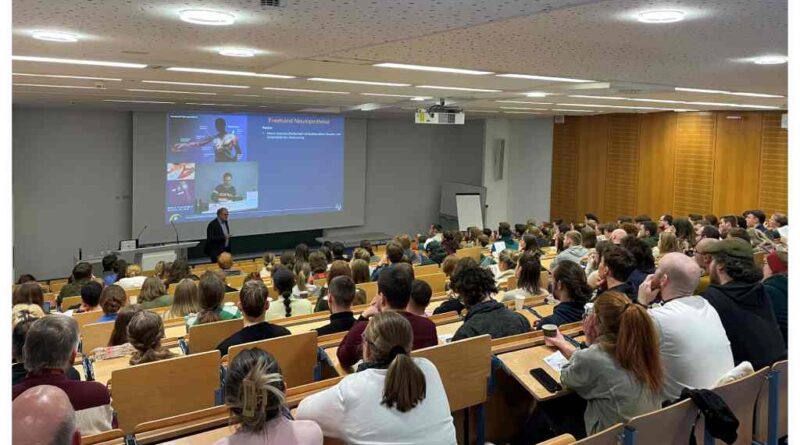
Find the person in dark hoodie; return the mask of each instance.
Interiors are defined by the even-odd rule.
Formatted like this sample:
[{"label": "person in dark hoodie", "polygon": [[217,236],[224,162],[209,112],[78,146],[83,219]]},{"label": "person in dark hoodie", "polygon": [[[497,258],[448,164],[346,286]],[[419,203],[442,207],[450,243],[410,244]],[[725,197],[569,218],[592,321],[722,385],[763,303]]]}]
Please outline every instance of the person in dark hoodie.
[{"label": "person in dark hoodie", "polygon": [[584,313],[584,306],[590,299],[592,295],[592,289],[587,283],[585,271],[578,263],[567,261],[558,265],[553,273],[553,296],[559,300],[559,304],[555,306],[552,315],[544,317],[535,324],[537,329],[546,324],[554,324],[558,326],[565,324],[581,321]]},{"label": "person in dark hoodie", "polygon": [[634,236],[629,235],[622,239],[621,246],[627,250],[633,255],[635,262],[635,268],[629,277],[627,281],[634,293],[638,296],[638,290],[640,285],[648,275],[655,273],[655,261],[653,256],[651,247],[643,240]]},{"label": "person in dark hoodie", "polygon": [[458,294],[467,308],[467,312],[464,323],[455,333],[452,339],[454,341],[481,335],[488,334],[494,339],[519,334],[529,331],[531,327],[529,322],[524,316],[510,310],[503,304],[496,301],[492,296],[498,292],[495,280],[491,272],[480,267],[471,266],[461,269],[452,279],[452,287],[455,293]]},{"label": "person in dark hoodie", "polygon": [[598,275],[601,280],[598,296],[606,291],[614,291],[623,293],[629,297],[635,303],[637,296],[632,286],[628,281],[631,275],[636,268],[636,262],[634,256],[626,249],[617,245],[613,245],[603,249],[598,268]]},{"label": "person in dark hoodie", "polygon": [[787,351],[770,300],[761,282],[762,272],[754,262],[752,248],[746,241],[736,238],[729,238],[706,247],[706,253],[712,256],[709,272],[712,284],[706,289],[702,296],[717,310],[731,344],[735,365],[747,360],[757,370],[787,357]]},{"label": "person in dark hoodie", "polygon": [[762,283],[768,296],[769,296],[775,316],[784,339],[784,344],[788,347],[788,255],[784,252],[773,252],[765,257],[762,270],[764,277]]}]

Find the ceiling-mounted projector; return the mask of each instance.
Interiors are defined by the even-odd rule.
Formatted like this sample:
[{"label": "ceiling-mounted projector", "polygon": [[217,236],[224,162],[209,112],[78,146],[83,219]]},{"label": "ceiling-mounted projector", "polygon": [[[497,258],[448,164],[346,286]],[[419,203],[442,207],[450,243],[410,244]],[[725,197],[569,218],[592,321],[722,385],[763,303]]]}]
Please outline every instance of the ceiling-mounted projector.
[{"label": "ceiling-mounted projector", "polygon": [[446,106],[444,98],[441,98],[439,104],[432,105],[427,108],[419,108],[415,114],[415,123],[420,124],[433,124],[456,125],[463,125],[465,121],[465,115],[462,109],[454,106]]}]

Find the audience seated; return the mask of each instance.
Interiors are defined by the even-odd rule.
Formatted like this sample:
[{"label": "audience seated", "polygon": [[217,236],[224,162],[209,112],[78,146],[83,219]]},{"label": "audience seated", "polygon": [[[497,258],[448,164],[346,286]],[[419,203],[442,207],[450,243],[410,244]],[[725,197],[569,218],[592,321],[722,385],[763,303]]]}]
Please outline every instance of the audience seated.
[{"label": "audience seated", "polygon": [[598,269],[598,276],[601,281],[601,288],[607,291],[613,291],[620,292],[628,296],[632,301],[636,301],[637,297],[632,285],[628,281],[636,266],[635,258],[629,251],[622,247],[617,245],[608,247],[603,253]]},{"label": "audience seated", "polygon": [[778,213],[774,213],[770,218],[767,223],[768,228],[772,231],[772,238],[775,239],[781,238],[780,239],[788,238],[788,234],[789,230],[788,225],[788,219],[786,215]]},{"label": "audience seated", "polygon": [[428,243],[425,249],[425,255],[421,255],[421,264],[425,265],[430,264],[441,264],[447,256],[447,254],[443,246],[439,243],[434,241],[435,242]]},{"label": "audience seated", "polygon": [[752,249],[749,244],[739,239],[733,238],[720,241],[709,246],[705,251],[712,256],[709,272],[712,283],[701,296],[707,299],[718,312],[731,344],[735,365],[745,361],[750,362],[754,369],[760,369],[786,357],[786,348],[769,297],[760,281],[763,276],[761,270],[754,263]]},{"label": "audience seated", "polygon": [[130,360],[130,364],[134,365],[147,363],[174,357],[177,355],[161,345],[161,341],[164,336],[164,329],[163,322],[160,316],[152,312],[143,309],[133,316],[127,327],[129,343],[135,348]]},{"label": "audience seated", "polygon": [[458,260],[453,268],[452,272],[448,276],[450,280],[449,284],[448,299],[441,304],[434,311],[434,315],[454,311],[460,314],[465,308],[462,300],[458,294],[453,289],[453,277],[462,269],[469,267],[479,267],[476,261],[470,257],[465,257]]},{"label": "audience seated", "polygon": [[436,242],[441,244],[443,240],[443,227],[438,224],[432,224],[429,229],[428,236],[423,245],[423,248],[426,249],[431,242]]},{"label": "audience seated", "polygon": [[343,243],[339,242],[334,242],[331,246],[331,252],[333,256],[333,261],[348,261],[348,259],[345,255],[345,247]]},{"label": "audience seated", "polygon": [[[363,335],[363,370],[346,377],[334,387],[307,397],[300,404],[297,410],[297,418],[311,420],[320,425],[325,436],[339,439],[347,443],[358,444],[401,444],[405,445],[456,444],[456,433],[444,387],[435,365],[425,358],[411,358],[409,354],[416,341],[411,322],[401,314],[386,311],[376,314],[370,318]],[[385,283],[384,276],[401,274],[397,268],[382,274],[381,278]]]},{"label": "audience seated", "polygon": [[621,246],[630,252],[633,256],[635,263],[635,267],[633,271],[629,276],[628,281],[634,293],[638,293],[639,286],[647,276],[655,272],[655,260],[652,254],[652,249],[641,239],[629,235],[623,239]]},{"label": "audience seated", "polygon": [[301,243],[296,246],[294,251],[292,255],[292,262],[309,262],[310,258],[310,250],[308,245],[304,243]]},{"label": "audience seated", "polygon": [[[339,276],[343,276],[352,277],[351,269],[347,262],[343,260],[336,260],[332,263],[328,272],[328,276],[327,278],[328,282]],[[318,298],[314,308],[314,312],[327,311],[329,307],[328,298],[328,286],[324,285],[320,289]]]},{"label": "audience seated", "polygon": [[299,298],[308,298],[311,293],[317,293],[318,287],[314,284],[309,282],[309,278],[312,276],[312,272],[309,262],[300,261],[294,263],[292,271],[295,279],[295,285],[292,289],[292,295]]},{"label": "audience seated", "polygon": [[426,309],[429,304],[433,294],[431,286],[426,282],[421,280],[415,279],[412,283],[411,293],[409,302],[406,311],[419,316],[426,317]]},{"label": "audience seated", "polygon": [[352,278],[355,284],[364,283],[370,281],[370,273],[369,264],[366,260],[362,259],[353,259],[350,264]]},{"label": "audience seated", "polygon": [[704,298],[694,294],[699,281],[701,271],[694,259],[679,253],[670,253],[663,257],[655,273],[648,276],[639,288],[638,297],[640,303],[648,305],[658,297],[664,305],[651,307],[648,311],[654,322],[660,341],[661,362],[664,368],[664,382],[663,397],[665,401],[679,398],[683,388],[694,388],[711,389],[719,378],[734,368],[734,362],[730,344],[718,313]]},{"label": "audience seated", "polygon": [[169,269],[164,261],[158,261],[154,267],[154,276],[156,276],[163,281],[166,281]]},{"label": "audience seated", "polygon": [[713,225],[705,225],[701,230],[699,236],[698,241],[704,239],[708,238],[713,239],[720,239],[720,234],[718,228]]},{"label": "audience seated", "polygon": [[307,277],[308,284],[313,284],[315,280],[327,278],[328,262],[324,253],[320,251],[316,251],[311,253],[310,254],[308,263],[311,269],[312,274]]},{"label": "audience seated", "polygon": [[217,275],[212,272],[208,271],[201,276],[198,286],[198,290],[199,310],[197,314],[189,315],[186,318],[187,329],[194,325],[226,320],[241,318],[241,313],[235,305],[231,304],[227,304],[223,305],[225,290],[225,284]]},{"label": "audience seated", "polygon": [[640,226],[641,227],[638,236],[650,249],[657,247],[659,240],[659,236],[656,223],[652,221],[643,221]]},{"label": "audience seated", "polygon": [[107,285],[114,284],[117,280],[117,275],[114,268],[115,263],[118,259],[115,254],[110,254],[103,257],[101,261],[102,269],[103,269],[102,276],[103,284]]},{"label": "audience seated", "polygon": [[175,261],[170,265],[165,283],[164,283],[167,288],[169,285],[174,283],[178,283],[185,278],[193,278],[189,265],[185,260],[180,259]]},{"label": "audience seated", "polygon": [[350,265],[352,269],[352,262],[358,259],[365,261],[368,265],[371,260],[371,256],[369,252],[365,249],[358,247],[353,250],[352,256]]},{"label": "audience seated", "polygon": [[548,295],[548,292],[540,287],[541,275],[542,269],[539,254],[532,251],[525,251],[519,257],[515,271],[515,276],[517,279],[517,288],[504,293],[503,301],[511,301],[520,296],[527,298],[531,297]]},{"label": "audience seated", "polygon": [[341,365],[345,367],[352,367],[361,357],[362,335],[367,326],[368,319],[376,314],[391,311],[397,312],[410,321],[413,331],[413,350],[437,345],[438,341],[435,324],[427,318],[412,314],[406,311],[410,298],[413,279],[413,272],[410,265],[401,264],[387,269],[381,273],[378,282],[378,294],[372,302],[370,307],[365,310],[343,339],[337,351],[337,356]]},{"label": "audience seated", "polygon": [[492,338],[499,338],[526,332],[531,329],[529,321],[522,315],[510,310],[503,304],[496,301],[492,296],[499,291],[490,272],[480,267],[468,267],[460,270],[454,275],[452,283],[453,290],[459,295],[467,310],[464,323],[455,333],[452,340],[455,341],[488,333]]},{"label": "audience seated", "polygon": [[80,313],[99,311],[103,309],[100,306],[100,299],[103,288],[101,284],[95,281],[92,281],[81,288],[80,294],[81,296],[81,303],[76,311]]},{"label": "audience seated", "polygon": [[617,423],[625,422],[636,416],[660,409],[663,384],[663,373],[659,351],[659,338],[652,320],[644,307],[634,304],[623,293],[612,291],[600,295],[595,301],[593,314],[584,322],[584,329],[590,348],[578,350],[559,333],[554,337],[545,337],[545,343],[559,349],[570,361],[561,369],[561,381],[564,386],[574,391],[588,403],[584,414],[586,435],[595,434]]},{"label": "audience seated", "polygon": [[[270,306],[267,288],[263,282],[255,281],[249,281],[244,284],[239,294],[239,302],[238,306],[243,315],[243,329],[235,333],[220,343],[217,347],[222,356],[227,355],[230,347],[235,345],[268,339],[291,334],[289,330],[284,327],[271,324],[265,320],[265,315]],[[282,269],[287,272],[285,268]]]},{"label": "audience seated", "polygon": [[[280,267],[273,271],[272,279],[274,289],[280,294],[277,301],[268,308],[266,314],[266,319],[270,320],[308,314],[313,312],[313,305],[309,300],[294,295],[292,291],[296,283],[294,274],[286,268]],[[314,257],[319,252],[311,252],[312,262]]]},{"label": "audience seated", "polygon": [[536,323],[537,329],[546,324],[554,324],[558,326],[579,321],[583,318],[585,304],[591,300],[592,290],[588,283],[583,269],[576,263],[568,261],[559,265],[553,272],[553,296],[560,302],[554,307],[552,315],[544,317]]},{"label": "audience seated", "polygon": [[588,249],[582,245],[582,238],[580,232],[572,230],[564,233],[564,250],[559,253],[550,264],[550,270],[553,271],[558,264],[564,261],[572,261],[580,264],[582,258],[588,254]]},{"label": "audience seated", "polygon": [[505,284],[507,280],[515,275],[517,264],[518,252],[510,249],[505,249],[498,254],[498,260],[494,277],[497,285]]},{"label": "audience seated", "polygon": [[192,280],[187,278],[182,280],[178,284],[175,289],[172,305],[169,310],[165,313],[164,319],[183,318],[190,315],[195,314],[200,310],[199,306],[198,287],[196,283]]},{"label": "audience seated", "polygon": [[329,318],[330,322],[329,324],[316,329],[318,335],[326,335],[341,332],[349,331],[356,321],[351,308],[356,294],[356,289],[355,284],[349,276],[344,275],[340,275],[331,280],[328,287],[329,295],[328,303],[331,314]]},{"label": "audience seated", "polygon": [[[116,282],[125,277],[127,272],[128,265],[127,261],[119,257],[114,263],[113,268],[114,275],[113,276],[115,280],[113,283],[105,283],[105,285],[116,284]],[[111,277],[106,277],[107,280]]]},{"label": "audience seated", "polygon": [[769,298],[778,324],[784,339],[784,343],[788,350],[788,259],[788,255],[784,252],[773,252],[765,257],[762,268],[764,278],[762,283]]},{"label": "audience seated", "polygon": [[68,396],[62,389],[49,385],[40,385],[29,389],[18,396],[12,403],[12,444],[19,445],[50,444],[55,445],[79,445],[81,441],[81,433],[77,428],[77,422],[75,412]]},{"label": "audience seated", "polygon": [[129,342],[128,333],[128,326],[133,317],[143,310],[139,304],[125,306],[119,311],[116,319],[109,339],[108,346],[104,348],[100,347],[90,352],[95,358],[103,358],[105,359],[130,355],[136,350]]},{"label": "audience seated", "polygon": [[230,411],[232,422],[238,424],[236,432],[231,436],[218,440],[214,445],[323,445],[323,435],[319,426],[315,422],[304,420],[290,420],[285,403],[285,392],[286,388],[278,362],[270,353],[256,348],[240,351],[230,364],[225,384],[225,403]]},{"label": "audience seated", "polygon": [[360,247],[364,249],[368,252],[370,256],[370,261],[369,259],[368,263],[376,262],[380,260],[380,257],[376,255],[375,254],[370,241],[366,240],[362,240],[359,245]]},{"label": "audience seated", "polygon": [[393,240],[386,244],[386,255],[381,259],[371,275],[371,281],[377,281],[382,271],[390,268],[394,265],[402,262],[404,257],[404,251],[401,245]]},{"label": "audience seated", "polygon": [[74,266],[70,277],[71,281],[62,288],[57,297],[57,303],[60,308],[63,298],[81,295],[80,294],[80,289],[86,284],[92,280],[92,266],[86,262],[80,262]]},{"label": "audience seated", "polygon": [[78,430],[84,435],[91,435],[111,429],[113,416],[109,391],[102,383],[69,380],[65,372],[74,363],[79,342],[78,324],[73,318],[59,315],[49,315],[34,322],[28,331],[23,350],[26,369],[28,373],[21,383],[14,385],[12,390],[14,399],[30,388],[41,385],[50,385],[58,387],[66,393],[76,414]]},{"label": "audience seated", "polygon": [[[519,246],[516,240],[513,239],[511,227],[509,223],[505,222],[501,222],[498,227],[498,239],[495,240],[495,242],[501,242],[505,243],[505,248],[512,250],[518,250]],[[493,253],[496,249],[495,246],[493,243],[491,250]]]},{"label": "audience seated", "polygon": [[128,298],[123,288],[113,284],[106,287],[102,290],[99,303],[102,309],[103,315],[98,318],[96,322],[103,322],[114,321],[116,318],[119,310],[128,303]]},{"label": "audience seated", "polygon": [[769,253],[776,250],[776,246],[774,242],[770,239],[766,233],[754,228],[747,228],[746,231],[750,240],[751,245],[754,250],[758,252]]},{"label": "audience seated", "polygon": [[21,304],[30,304],[43,307],[44,301],[44,295],[41,287],[38,282],[27,282],[18,286],[17,286],[13,293],[12,300],[12,305],[15,306]]},{"label": "audience seated", "polygon": [[614,229],[611,233],[608,240],[612,242],[612,244],[619,245],[624,237],[628,235],[628,234],[625,230],[621,229]]},{"label": "audience seated", "polygon": [[265,252],[262,257],[263,262],[263,266],[259,272],[262,279],[266,279],[269,278],[274,267],[275,259],[275,255],[269,252]]},{"label": "audience seated", "polygon": [[217,264],[220,269],[223,273],[225,277],[230,276],[234,276],[243,274],[241,270],[233,267],[233,260],[232,255],[228,252],[222,252],[217,258]]},{"label": "audience seated", "polygon": [[143,309],[149,309],[154,308],[171,306],[173,302],[173,297],[167,294],[167,290],[163,283],[156,277],[148,277],[144,282],[140,292],[137,298],[137,303],[141,305]]},{"label": "audience seated", "polygon": [[[43,314],[35,314],[28,311],[24,311],[14,315],[12,334],[12,354],[13,358],[12,369],[12,386],[21,382],[27,374],[24,363],[23,353],[26,336],[33,323],[44,316]],[[64,371],[67,378],[72,380],[81,381],[80,375],[74,366],[70,366]]]},{"label": "audience seated", "polygon": [[115,283],[124,289],[137,289],[142,287],[144,282],[148,277],[141,275],[141,267],[135,264],[131,264],[127,266],[126,274],[124,278],[120,279]]},{"label": "audience seated", "polygon": [[767,229],[764,224],[766,220],[766,214],[761,210],[746,210],[743,215],[745,217],[747,228],[752,228],[757,230],[763,233],[767,231]]}]

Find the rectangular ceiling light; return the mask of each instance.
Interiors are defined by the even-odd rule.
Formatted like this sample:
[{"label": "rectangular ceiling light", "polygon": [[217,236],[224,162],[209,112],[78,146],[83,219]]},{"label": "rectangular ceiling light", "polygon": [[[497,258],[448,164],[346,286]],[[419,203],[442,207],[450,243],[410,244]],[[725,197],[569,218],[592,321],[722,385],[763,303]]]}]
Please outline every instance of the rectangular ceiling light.
[{"label": "rectangular ceiling light", "polygon": [[524,114],[537,115],[541,115],[542,113],[535,112],[519,111],[503,111],[503,113],[508,114]]},{"label": "rectangular ceiling light", "polygon": [[493,72],[454,68],[418,65],[395,63],[378,63],[373,65],[376,67],[391,68],[411,70],[426,71],[458,74],[473,75],[485,75],[494,74]]},{"label": "rectangular ceiling light", "polygon": [[141,80],[142,83],[164,84],[173,85],[198,86],[220,88],[246,89],[250,88],[249,86],[237,85],[221,84],[199,83],[187,82],[169,81]]},{"label": "rectangular ceiling light", "polygon": [[674,89],[675,91],[686,92],[707,93],[708,94],[726,94],[727,92],[722,90],[704,89],[691,88],[675,87]]},{"label": "rectangular ceiling light", "polygon": [[687,104],[694,105],[717,106],[735,107],[742,108],[767,109],[778,110],[782,107],[760,105],[740,104],[725,103],[707,102],[684,102]]},{"label": "rectangular ceiling light", "polygon": [[350,94],[350,92],[338,91],[317,90],[309,89],[288,88],[272,87],[263,87],[264,90],[279,91],[289,92],[308,93],[336,94]]},{"label": "rectangular ceiling light", "polygon": [[500,77],[522,79],[537,80],[558,82],[579,83],[588,83],[595,82],[594,80],[590,80],[558,77],[544,76],[531,75],[523,74],[498,74],[495,76]]},{"label": "rectangular ceiling light", "polygon": [[173,104],[176,102],[164,101],[141,100],[123,100],[109,99],[105,99],[104,102],[108,102],[129,103],[135,103],[158,104]]},{"label": "rectangular ceiling light", "polygon": [[499,113],[499,111],[495,110],[485,110],[472,109],[468,110],[464,110],[465,112],[482,113]]},{"label": "rectangular ceiling light", "polygon": [[147,92],[158,93],[181,94],[205,95],[215,95],[218,93],[210,92],[195,92],[185,91],[165,90],[143,89],[126,89],[126,91],[137,92]]},{"label": "rectangular ceiling light", "polygon": [[780,95],[776,95],[760,93],[737,92],[729,92],[726,94],[730,95],[739,96],[753,97],[772,98],[784,98],[784,96]]},{"label": "rectangular ceiling light", "polygon": [[297,76],[287,75],[270,74],[242,71],[223,70],[200,68],[178,67],[168,67],[167,71],[187,72],[194,73],[215,74],[224,75],[241,76],[266,78],[289,79],[293,79]]},{"label": "rectangular ceiling light", "polygon": [[428,96],[405,95],[397,94],[374,93],[360,93],[361,95],[370,96],[388,97],[407,98],[416,98],[424,100],[432,99],[432,97]]},{"label": "rectangular ceiling light", "polygon": [[403,87],[411,86],[409,85],[411,84],[403,83],[379,82],[369,81],[354,80],[344,79],[322,78],[318,77],[312,77],[307,80],[313,81],[330,82],[337,83],[358,84],[380,86]]},{"label": "rectangular ceiling light", "polygon": [[596,99],[613,100],[632,100],[630,99],[625,97],[609,96],[601,96],[581,95],[570,95],[567,97],[578,98]]},{"label": "rectangular ceiling light", "polygon": [[416,85],[417,88],[446,90],[465,91],[476,92],[499,93],[503,90],[485,89],[471,88],[463,87],[445,86],[427,85]]},{"label": "rectangular ceiling light", "polygon": [[[596,112],[593,110],[588,110],[572,109],[568,109],[554,108],[550,110],[552,111],[569,112]],[[576,105],[574,104],[569,104],[572,105]]]},{"label": "rectangular ceiling light", "polygon": [[61,75],[32,74],[26,73],[12,73],[12,75],[17,76],[35,77],[54,78],[66,78],[71,79],[90,80],[113,81],[122,81],[122,78],[111,78],[99,77],[83,76]]},{"label": "rectangular ceiling light", "polygon": [[185,103],[186,105],[207,106],[218,106],[239,107],[244,107],[249,105],[243,104],[228,104],[208,103]]},{"label": "rectangular ceiling light", "polygon": [[37,87],[54,88],[77,89],[98,89],[93,86],[79,86],[63,85],[41,84],[19,83],[13,83],[12,86],[22,86]]},{"label": "rectangular ceiling light", "polygon": [[526,107],[505,107],[501,106],[500,109],[509,110],[536,110],[545,111],[548,109],[544,108]]},{"label": "rectangular ceiling light", "polygon": [[780,95],[776,95],[760,93],[738,92],[734,92],[721,90],[703,89],[675,87],[675,91],[686,92],[704,93],[711,94],[718,94],[740,96],[752,97],[775,98],[783,98],[784,96]]},{"label": "rectangular ceiling light", "polygon": [[52,58],[48,57],[21,56],[12,56],[12,60],[34,62],[52,63],[69,64],[82,65],[101,66],[123,68],[137,68],[139,69],[147,67],[147,64],[128,63],[118,62],[101,61],[78,59]]},{"label": "rectangular ceiling light", "polygon": [[553,105],[553,103],[547,102],[536,102],[528,101],[508,100],[497,100],[494,102],[503,103],[524,104],[546,105]]}]

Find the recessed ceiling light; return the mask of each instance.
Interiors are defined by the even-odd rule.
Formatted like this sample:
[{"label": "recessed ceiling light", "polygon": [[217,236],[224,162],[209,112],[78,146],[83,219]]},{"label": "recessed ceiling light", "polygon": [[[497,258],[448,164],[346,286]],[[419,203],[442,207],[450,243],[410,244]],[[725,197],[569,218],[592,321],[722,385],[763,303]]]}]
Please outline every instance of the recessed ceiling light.
[{"label": "recessed ceiling light", "polygon": [[70,64],[81,65],[102,66],[124,68],[137,68],[139,69],[147,67],[147,64],[126,63],[120,62],[96,61],[92,60],[74,59],[52,58],[46,57],[24,56],[12,56],[12,60],[35,62]]},{"label": "recessed ceiling light", "polygon": [[416,96],[418,97],[413,97],[409,100],[414,101],[423,101],[430,100],[433,98],[426,96]]},{"label": "recessed ceiling light", "polygon": [[703,89],[675,87],[675,91],[717,94],[730,95],[752,97],[777,98],[782,98],[785,96],[760,93],[738,92],[734,92],[721,90]]},{"label": "recessed ceiling light", "polygon": [[520,79],[538,80],[558,82],[581,83],[590,83],[596,81],[590,80],[578,79],[558,77],[544,76],[533,75],[523,74],[498,74],[497,77],[513,78]]},{"label": "recessed ceiling light", "polygon": [[738,96],[756,97],[771,98],[784,98],[784,96],[780,95],[767,94],[761,93],[738,92],[727,92],[726,94]]},{"label": "recessed ceiling light", "polygon": [[511,110],[537,110],[544,111],[548,110],[546,108],[526,107],[505,107],[501,106],[500,109]]},{"label": "recessed ceiling light", "polygon": [[51,31],[33,31],[32,34],[33,38],[44,41],[61,42],[69,43],[78,41],[78,37],[76,35],[68,33]]},{"label": "recessed ceiling light", "polygon": [[508,114],[524,114],[537,115],[541,115],[542,113],[535,112],[521,111],[503,111],[503,113]]},{"label": "recessed ceiling light", "polygon": [[141,83],[167,84],[174,85],[201,86],[208,87],[229,88],[242,89],[246,89],[250,88],[249,86],[237,85],[221,84],[199,83],[188,82],[168,81],[142,80]]},{"label": "recessed ceiling light", "polygon": [[576,98],[601,99],[608,100],[629,100],[631,99],[625,97],[609,96],[601,96],[581,95],[570,95],[567,97]]},{"label": "recessed ceiling light", "polygon": [[254,94],[233,94],[233,96],[242,97],[261,97],[260,95]]},{"label": "recessed ceiling light", "polygon": [[[568,109],[554,108],[550,110],[552,111],[569,112],[596,112],[593,110],[588,110],[572,109]],[[574,104],[569,104],[572,105],[576,105]]]},{"label": "recessed ceiling light", "polygon": [[12,73],[12,75],[17,76],[37,77],[54,78],[65,78],[74,79],[91,80],[114,81],[122,81],[122,78],[108,78],[102,77],[82,76],[60,75],[31,74],[27,73]]},{"label": "recessed ceiling light", "polygon": [[136,103],[159,104],[174,104],[175,102],[166,101],[162,101],[140,100],[124,100],[108,99],[102,100],[106,102],[131,103]]},{"label": "recessed ceiling light", "polygon": [[219,50],[219,54],[224,56],[245,58],[254,57],[255,53],[254,51],[248,49],[236,48],[231,48],[227,49]]},{"label": "recessed ceiling light", "polygon": [[391,68],[425,71],[440,72],[471,75],[484,75],[493,74],[493,72],[454,68],[453,68],[407,64],[393,63],[380,63],[372,65],[376,67]]},{"label": "recessed ceiling light", "polygon": [[656,24],[663,23],[674,23],[683,20],[686,15],[684,11],[678,10],[654,10],[650,11],[646,11],[639,14],[637,18],[639,22]]},{"label": "recessed ceiling light", "polygon": [[168,67],[167,71],[187,72],[196,73],[213,74],[238,76],[257,77],[270,78],[289,79],[293,79],[297,76],[287,75],[271,74],[259,73],[244,71],[220,70],[216,69],[180,67]]},{"label": "recessed ceiling light", "polygon": [[326,78],[312,77],[307,80],[313,81],[317,81],[338,83],[359,84],[381,86],[404,87],[410,86],[410,84],[404,83],[381,82],[341,79]]},{"label": "recessed ceiling light", "polygon": [[361,95],[370,96],[387,97],[408,98],[412,100],[418,99],[423,100],[431,99],[431,97],[427,96],[424,97],[411,95],[394,94],[378,93],[361,93]]},{"label": "recessed ceiling light", "polygon": [[463,87],[445,86],[427,85],[416,85],[417,88],[433,89],[446,90],[465,91],[478,92],[497,93],[502,92],[502,90],[486,89],[471,88]]},{"label": "recessed ceiling light", "polygon": [[194,24],[216,26],[224,26],[234,24],[235,20],[235,16],[230,13],[222,11],[202,9],[187,9],[179,12],[179,18],[183,21]]},{"label": "recessed ceiling light", "polygon": [[545,102],[533,102],[529,101],[507,100],[497,100],[494,102],[502,103],[506,103],[525,104],[546,105],[553,105],[553,103]]},{"label": "recessed ceiling light", "polygon": [[784,64],[788,62],[788,58],[784,56],[762,56],[764,57],[759,57],[752,59],[753,63],[761,65],[767,65]]},{"label": "recessed ceiling light", "polygon": [[93,86],[77,86],[63,85],[41,84],[19,83],[14,83],[11,85],[18,86],[43,87],[48,88],[54,88],[77,89],[98,89]]},{"label": "recessed ceiling light", "polygon": [[184,103],[187,105],[209,106],[218,106],[239,107],[244,107],[249,105],[243,104],[229,104],[209,103]]},{"label": "recessed ceiling light", "polygon": [[727,94],[727,92],[722,90],[706,89],[691,88],[675,87],[674,89],[675,91],[690,92],[702,93],[715,94]]},{"label": "recessed ceiling light", "polygon": [[591,104],[569,103],[559,103],[558,106],[570,106],[585,107],[604,108],[627,109],[652,110],[670,110],[672,109],[664,108],[651,107],[631,106],[612,105],[600,104]]},{"label": "recessed ceiling light", "polygon": [[148,92],[159,93],[182,94],[205,95],[215,95],[218,93],[210,92],[195,92],[185,91],[165,90],[143,89],[126,89],[126,91],[137,92]]},{"label": "recessed ceiling light", "polygon": [[350,92],[336,91],[319,90],[309,89],[285,88],[273,87],[263,87],[264,90],[283,91],[288,92],[311,93],[336,94],[350,94]]},{"label": "recessed ceiling light", "polygon": [[549,95],[549,93],[536,91],[532,91],[532,92],[525,93],[525,96],[530,97],[545,97]]}]

